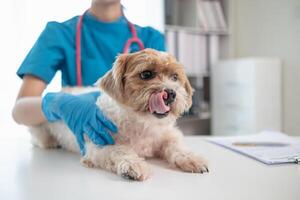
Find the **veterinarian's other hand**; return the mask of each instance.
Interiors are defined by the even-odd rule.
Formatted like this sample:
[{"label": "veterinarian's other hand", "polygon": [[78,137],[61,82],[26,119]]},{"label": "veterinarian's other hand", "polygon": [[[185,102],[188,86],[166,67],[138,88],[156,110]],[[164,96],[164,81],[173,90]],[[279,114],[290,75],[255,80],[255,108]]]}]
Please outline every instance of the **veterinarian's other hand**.
[{"label": "veterinarian's other hand", "polygon": [[83,156],[85,153],[85,147],[84,134],[87,134],[91,141],[97,145],[114,144],[114,141],[109,132],[117,132],[117,127],[109,120],[105,117],[99,108],[95,103],[97,98],[100,94],[100,92],[93,92],[85,94],[79,95],[75,95],[64,93],[50,93],[46,94],[42,100],[42,110],[45,116],[49,122],[54,122],[59,120],[63,120],[65,122],[75,135],[80,148],[80,152]]}]

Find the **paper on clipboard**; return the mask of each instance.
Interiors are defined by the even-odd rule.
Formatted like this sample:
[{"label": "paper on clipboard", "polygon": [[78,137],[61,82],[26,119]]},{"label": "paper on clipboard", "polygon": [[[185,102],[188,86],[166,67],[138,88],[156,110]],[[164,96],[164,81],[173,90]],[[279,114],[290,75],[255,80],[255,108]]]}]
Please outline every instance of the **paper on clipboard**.
[{"label": "paper on clipboard", "polygon": [[[242,136],[214,137],[206,139],[211,142],[229,149],[255,159],[269,165],[275,164],[292,163],[298,163],[300,160],[300,139],[296,139],[288,136],[285,134],[279,132],[266,131],[253,135]],[[250,146],[244,145],[234,145],[238,143],[267,144],[285,144],[283,145],[248,145]]]}]

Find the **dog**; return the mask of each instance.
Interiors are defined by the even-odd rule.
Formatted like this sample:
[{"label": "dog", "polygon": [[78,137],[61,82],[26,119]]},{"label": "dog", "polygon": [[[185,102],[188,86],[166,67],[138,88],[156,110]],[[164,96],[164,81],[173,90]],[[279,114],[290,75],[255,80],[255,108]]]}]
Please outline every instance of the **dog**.
[{"label": "dog", "polygon": [[[157,157],[166,160],[171,166],[176,167],[185,172],[202,173],[208,173],[207,160],[193,153],[187,149],[182,140],[183,136],[182,132],[176,127],[176,119],[191,107],[193,90],[185,74],[183,66],[170,54],[150,49],[145,49],[139,52],[128,54],[120,54],[116,59],[111,70],[98,80],[96,89],[101,91],[101,95],[97,99],[96,103],[104,114],[113,122],[118,126],[118,134],[112,134],[115,141],[115,145],[109,145],[101,147],[95,145],[86,137],[86,154],[81,158],[81,162],[88,167],[95,167],[107,170],[123,177],[135,180],[142,181],[146,179],[152,174],[148,164],[146,163],[145,158]],[[63,148],[73,152],[79,152],[79,148],[75,138],[71,131],[62,121],[51,123],[47,122],[37,127],[30,128],[34,144],[42,148],[52,148],[60,146]],[[72,88],[66,91],[73,93],[83,92],[76,88]],[[85,93],[90,89],[82,89]]]}]

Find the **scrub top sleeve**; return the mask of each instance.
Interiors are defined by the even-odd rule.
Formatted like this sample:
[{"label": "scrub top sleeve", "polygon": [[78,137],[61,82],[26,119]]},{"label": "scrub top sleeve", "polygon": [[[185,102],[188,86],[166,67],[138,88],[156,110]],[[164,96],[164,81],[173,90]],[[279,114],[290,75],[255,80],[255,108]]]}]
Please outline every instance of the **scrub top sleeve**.
[{"label": "scrub top sleeve", "polygon": [[32,75],[38,77],[46,83],[50,83],[56,72],[60,67],[63,60],[63,52],[61,44],[62,44],[61,40],[62,34],[60,34],[60,24],[53,22],[49,22],[46,27],[41,34],[17,71],[17,75],[22,78],[26,75]]},{"label": "scrub top sleeve", "polygon": [[159,51],[166,51],[165,42],[165,40],[164,35],[155,29],[151,27],[148,27],[149,35],[148,34],[148,39],[145,45],[147,49],[148,48],[152,48],[155,49]]}]

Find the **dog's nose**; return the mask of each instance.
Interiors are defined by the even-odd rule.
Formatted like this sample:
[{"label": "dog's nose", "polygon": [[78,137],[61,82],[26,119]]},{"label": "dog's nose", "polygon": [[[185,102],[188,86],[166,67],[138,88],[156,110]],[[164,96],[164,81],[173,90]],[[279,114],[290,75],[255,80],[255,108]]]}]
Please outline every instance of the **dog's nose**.
[{"label": "dog's nose", "polygon": [[174,90],[170,89],[165,89],[165,91],[167,94],[167,98],[164,99],[166,105],[168,105],[172,103],[172,101],[173,103],[176,97],[176,92]]}]

